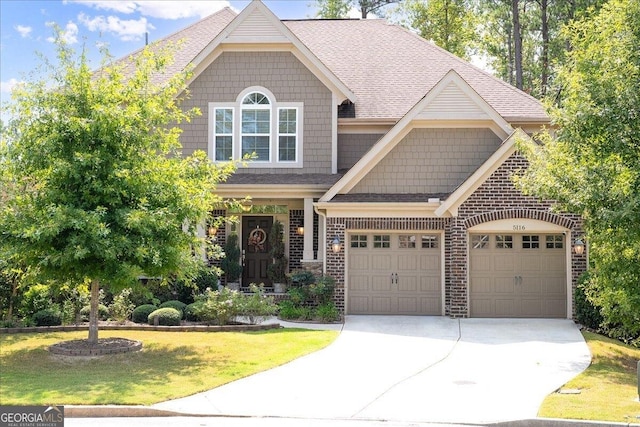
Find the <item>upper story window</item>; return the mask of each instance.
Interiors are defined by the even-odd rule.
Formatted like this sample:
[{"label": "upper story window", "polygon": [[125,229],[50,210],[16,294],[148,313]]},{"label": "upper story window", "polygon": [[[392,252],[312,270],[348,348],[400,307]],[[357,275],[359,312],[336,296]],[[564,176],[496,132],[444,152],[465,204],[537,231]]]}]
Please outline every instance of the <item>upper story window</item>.
[{"label": "upper story window", "polygon": [[249,167],[302,167],[302,123],[303,107],[302,103],[279,103],[269,91],[263,88],[249,88],[240,94],[235,103],[209,103],[209,123],[210,127],[209,150],[214,161],[224,161],[240,159],[247,155],[255,155],[254,160],[249,163]]}]

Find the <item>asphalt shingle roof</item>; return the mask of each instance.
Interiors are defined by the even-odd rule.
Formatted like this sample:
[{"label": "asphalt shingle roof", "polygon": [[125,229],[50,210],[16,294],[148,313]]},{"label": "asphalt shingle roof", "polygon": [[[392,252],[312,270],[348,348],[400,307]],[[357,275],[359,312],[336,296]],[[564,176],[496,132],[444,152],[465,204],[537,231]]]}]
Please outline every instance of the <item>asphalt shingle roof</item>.
[{"label": "asphalt shingle roof", "polygon": [[[383,20],[294,20],[281,22],[356,95],[355,119],[385,119],[398,120],[432,89],[445,74],[453,69],[506,120],[544,121],[548,118],[540,102],[534,98],[484,71],[455,56],[401,27],[389,24]],[[176,42],[183,39],[183,45],[175,55],[175,62],[163,76],[168,76],[186,67],[237,15],[230,8],[225,8],[161,40]]]}]

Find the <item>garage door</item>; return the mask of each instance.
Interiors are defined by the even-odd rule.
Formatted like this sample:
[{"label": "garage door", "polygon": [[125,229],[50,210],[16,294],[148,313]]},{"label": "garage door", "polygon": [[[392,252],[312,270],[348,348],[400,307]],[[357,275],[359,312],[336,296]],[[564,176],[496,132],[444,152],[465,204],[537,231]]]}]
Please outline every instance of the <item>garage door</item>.
[{"label": "garage door", "polygon": [[440,234],[416,233],[403,233],[391,234],[375,232],[377,233],[355,233],[349,235],[348,246],[348,281],[347,296],[348,302],[347,313],[352,314],[442,315],[441,300],[441,238]]},{"label": "garage door", "polygon": [[566,280],[566,254],[564,236],[560,234],[470,234],[470,316],[475,317],[508,317],[565,318],[567,301]]}]

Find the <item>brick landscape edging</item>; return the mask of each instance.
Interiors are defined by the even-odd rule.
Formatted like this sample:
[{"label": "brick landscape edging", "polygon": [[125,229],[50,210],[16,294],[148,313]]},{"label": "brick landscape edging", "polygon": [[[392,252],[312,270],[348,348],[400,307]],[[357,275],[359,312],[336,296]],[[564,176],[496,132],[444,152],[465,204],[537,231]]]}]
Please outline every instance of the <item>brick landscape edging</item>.
[{"label": "brick landscape edging", "polygon": [[[153,331],[176,332],[235,332],[258,331],[282,328],[279,323],[264,325],[226,325],[222,326],[208,325],[192,325],[170,326],[138,325],[103,325],[99,326],[99,330],[104,331],[109,330],[132,331]],[[76,331],[89,331],[89,325],[68,325],[66,326],[23,327],[19,328],[0,328],[0,334],[25,333],[69,332]]]}]

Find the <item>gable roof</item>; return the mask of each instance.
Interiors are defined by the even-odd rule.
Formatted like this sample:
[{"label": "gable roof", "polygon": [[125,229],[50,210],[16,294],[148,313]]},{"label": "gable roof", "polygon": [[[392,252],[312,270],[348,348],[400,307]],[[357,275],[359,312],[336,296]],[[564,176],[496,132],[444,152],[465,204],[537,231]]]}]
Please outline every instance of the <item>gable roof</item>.
[{"label": "gable roof", "polygon": [[516,142],[519,140],[525,140],[533,143],[533,141],[522,129],[517,129],[503,141],[500,147],[496,150],[492,156],[488,159],[438,207],[434,213],[438,216],[457,216],[457,209],[517,150],[517,146]]},{"label": "gable roof", "polygon": [[[377,142],[373,146],[344,176],[324,194],[320,201],[325,202],[330,201],[339,194],[346,194],[352,189],[381,161],[385,158],[420,121],[427,119],[443,121],[475,121],[477,126],[485,126],[491,128],[502,140],[514,131],[509,124],[486,102],[469,85],[455,70],[450,70],[395,126]],[[456,112],[449,111],[450,99],[455,100]]]},{"label": "gable roof", "polygon": [[211,60],[209,54],[222,44],[250,43],[252,49],[261,50],[260,44],[288,43],[294,46],[293,52],[326,83],[355,103],[355,119],[399,120],[452,69],[503,118],[510,122],[548,122],[548,117],[539,101],[505,82],[459,58],[405,29],[382,20],[279,20],[260,0],[253,0],[239,15],[227,7],[159,41],[158,43],[184,41],[174,58],[174,62],[158,79],[167,78],[190,64],[204,66]]},{"label": "gable roof", "polygon": [[[293,45],[292,53],[312,71],[333,93],[338,95],[339,103],[345,100],[356,101],[356,95],[303,43],[259,0],[254,0],[220,33],[212,40],[193,58],[192,63],[195,67],[195,76],[218,57],[213,53],[222,45],[241,45],[245,44],[258,45]],[[255,49],[260,51],[260,46]]]},{"label": "gable roof", "polygon": [[438,47],[432,43],[405,29],[382,20],[303,20],[305,21],[283,21],[300,40],[308,46],[357,96],[356,118],[400,118],[440,81],[446,73],[453,69],[507,121],[548,121],[548,117],[539,101],[505,82]]}]

